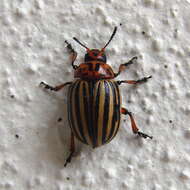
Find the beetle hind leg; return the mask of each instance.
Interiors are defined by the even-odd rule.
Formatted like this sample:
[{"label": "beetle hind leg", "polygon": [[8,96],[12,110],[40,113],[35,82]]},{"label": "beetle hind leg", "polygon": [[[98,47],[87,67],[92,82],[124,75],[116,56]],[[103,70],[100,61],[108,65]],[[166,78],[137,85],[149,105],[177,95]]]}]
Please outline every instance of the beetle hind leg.
[{"label": "beetle hind leg", "polygon": [[66,167],[68,163],[70,163],[72,158],[75,151],[75,145],[74,136],[73,132],[71,132],[71,136],[70,147],[70,153],[65,162],[64,167]]},{"label": "beetle hind leg", "polygon": [[136,124],[131,112],[130,112],[126,109],[125,108],[121,108],[121,113],[125,115],[129,115],[131,122],[131,126],[134,134],[136,134],[141,137],[145,138],[149,138],[152,139],[153,137],[146,134],[142,132],[140,132]]}]

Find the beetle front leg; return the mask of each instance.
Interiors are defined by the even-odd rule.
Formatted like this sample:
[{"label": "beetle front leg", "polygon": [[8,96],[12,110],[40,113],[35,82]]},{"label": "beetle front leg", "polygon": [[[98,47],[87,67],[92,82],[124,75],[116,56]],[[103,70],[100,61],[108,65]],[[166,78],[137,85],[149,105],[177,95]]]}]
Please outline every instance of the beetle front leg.
[{"label": "beetle front leg", "polygon": [[73,69],[77,69],[79,67],[76,65],[74,65],[74,61],[76,60],[77,56],[77,52],[73,49],[72,45],[65,40],[65,43],[68,45],[66,46],[69,51],[71,55],[71,64],[73,68]]},{"label": "beetle front leg", "polygon": [[129,80],[117,81],[118,85],[123,84],[121,83],[135,84],[139,84],[149,81],[147,80],[153,77],[151,76],[147,76],[149,77],[145,77],[141,79],[135,80]]},{"label": "beetle front leg", "polygon": [[67,85],[69,85],[73,83],[71,82],[67,82],[63,84],[53,87],[43,82],[41,82],[40,85],[41,86],[46,89],[48,89],[54,91],[59,91],[60,90]]},{"label": "beetle front leg", "polygon": [[136,56],[134,57],[127,62],[123,64],[122,63],[119,67],[119,69],[118,73],[115,73],[115,77],[117,77],[122,71],[126,70],[127,66],[128,66],[136,62],[137,58]]},{"label": "beetle front leg", "polygon": [[69,162],[70,163],[72,158],[75,151],[75,146],[74,135],[72,131],[71,130],[71,135],[70,148],[70,153],[67,159],[66,160],[65,164],[64,165],[65,168]]},{"label": "beetle front leg", "polygon": [[129,115],[131,122],[131,126],[134,134],[140,135],[139,136],[144,138],[148,138],[152,139],[153,137],[139,131],[139,130],[136,124],[131,112],[130,112],[126,109],[125,108],[121,108],[121,113],[125,115]]}]

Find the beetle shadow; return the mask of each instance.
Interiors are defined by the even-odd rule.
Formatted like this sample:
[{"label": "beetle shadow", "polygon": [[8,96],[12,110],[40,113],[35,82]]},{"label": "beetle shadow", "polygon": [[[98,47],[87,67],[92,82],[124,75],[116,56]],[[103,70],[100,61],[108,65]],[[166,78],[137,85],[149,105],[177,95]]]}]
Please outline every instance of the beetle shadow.
[{"label": "beetle shadow", "polygon": [[[47,160],[48,158],[49,162],[52,162],[60,168],[64,168],[64,165],[67,158],[70,152],[70,146],[71,130],[69,126],[67,108],[67,97],[68,89],[67,87],[64,91],[56,92],[49,91],[45,89],[44,92],[51,98],[49,99],[53,99],[54,107],[54,113],[52,110],[52,114],[49,119],[48,117],[49,123],[48,121],[45,131],[42,127],[38,132],[38,135],[43,135],[43,137],[45,136],[45,143],[43,150],[40,151],[40,154]],[[78,143],[75,137],[76,151],[75,155],[73,156],[78,155],[79,152],[81,152],[81,147],[79,141]]]},{"label": "beetle shadow", "polygon": [[[67,144],[65,142],[68,140],[69,136],[69,129],[65,128],[67,127],[67,124],[65,116],[63,114],[65,113],[65,105],[63,108],[63,104],[59,105],[58,104],[56,111],[52,114],[51,119],[48,124],[48,127],[46,137],[46,150],[45,154],[47,154],[47,157],[50,161],[51,162],[56,165],[59,165],[59,167],[64,164],[67,148]],[[59,129],[60,128],[64,128],[62,133],[60,134]],[[62,135],[63,135],[62,139],[60,139],[60,135]],[[63,115],[64,116],[62,118],[61,115]],[[62,120],[60,119],[61,117],[62,119]]]},{"label": "beetle shadow", "polygon": [[66,157],[67,156],[69,151],[70,135],[70,130],[69,125],[67,119],[67,101],[66,96],[67,90],[66,88],[66,92],[57,93],[53,92],[50,92],[45,90],[48,95],[52,98],[56,108],[50,117],[49,120],[46,133],[46,144],[47,142],[46,146],[45,144],[46,152],[43,153],[46,154],[49,160],[60,167],[64,166],[65,161]]}]

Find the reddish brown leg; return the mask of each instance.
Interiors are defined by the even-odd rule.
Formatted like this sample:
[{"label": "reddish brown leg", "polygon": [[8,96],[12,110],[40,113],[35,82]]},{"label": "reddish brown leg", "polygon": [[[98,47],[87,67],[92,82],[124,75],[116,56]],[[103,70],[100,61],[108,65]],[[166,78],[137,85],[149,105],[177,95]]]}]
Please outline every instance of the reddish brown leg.
[{"label": "reddish brown leg", "polygon": [[66,45],[67,43],[67,48],[71,54],[71,62],[73,69],[77,69],[78,66],[76,65],[74,65],[74,61],[75,61],[77,57],[77,53],[73,48],[70,43],[69,43],[65,40]]},{"label": "reddish brown leg", "polygon": [[69,85],[73,82],[67,82],[63,84],[53,87],[43,82],[41,82],[40,85],[41,86],[45,88],[46,89],[48,89],[54,91],[59,91],[60,90],[67,85]]},{"label": "reddish brown leg", "polygon": [[71,132],[71,136],[70,147],[70,153],[67,159],[66,160],[65,164],[64,165],[65,168],[69,162],[70,163],[72,158],[75,151],[75,147],[74,136],[73,132]]},{"label": "reddish brown leg", "polygon": [[118,85],[122,84],[123,83],[134,84],[138,84],[143,83],[149,81],[147,80],[153,77],[151,76],[147,76],[149,77],[145,77],[141,79],[137,80],[129,80],[117,81]]},{"label": "reddish brown leg", "polygon": [[153,138],[153,137],[139,131],[139,130],[136,124],[131,112],[130,112],[126,109],[125,108],[121,108],[121,113],[125,115],[129,115],[131,122],[132,129],[134,134],[138,134],[140,137],[147,138],[147,137],[151,139]]}]

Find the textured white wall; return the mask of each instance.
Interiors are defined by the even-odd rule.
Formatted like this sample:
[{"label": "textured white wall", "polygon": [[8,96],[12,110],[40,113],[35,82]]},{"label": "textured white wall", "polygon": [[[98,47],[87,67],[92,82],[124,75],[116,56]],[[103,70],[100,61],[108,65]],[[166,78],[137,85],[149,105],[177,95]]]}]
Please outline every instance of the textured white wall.
[{"label": "textured white wall", "polygon": [[[137,0],[116,0],[98,0],[94,1],[64,0],[0,0],[0,7],[0,122],[0,190],[103,190],[107,189],[130,190],[186,190],[190,189],[190,95],[190,0]],[[66,168],[62,167],[69,152],[69,130],[66,109],[66,89],[58,93],[43,91],[38,85],[42,80],[54,85],[73,80],[73,70],[70,64],[69,56],[64,43],[65,39],[71,42],[79,54],[77,62],[81,62],[86,51],[72,40],[73,35],[77,37],[91,48],[101,48],[107,41],[114,27],[122,23],[116,36],[107,49],[108,62],[116,72],[120,64],[126,62],[133,56],[139,56],[138,63],[131,65],[129,69],[118,77],[118,79],[136,79],[150,75],[154,76],[148,83],[134,87],[125,84],[121,88],[123,96],[123,104],[134,113],[138,125],[141,130],[154,136],[153,140],[136,138],[131,132],[129,119],[124,117],[120,130],[117,136],[111,143],[94,150],[78,142],[76,156]],[[58,118],[62,118],[62,122],[57,122]]]}]

